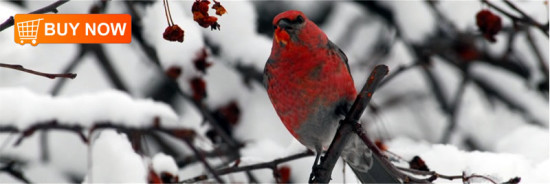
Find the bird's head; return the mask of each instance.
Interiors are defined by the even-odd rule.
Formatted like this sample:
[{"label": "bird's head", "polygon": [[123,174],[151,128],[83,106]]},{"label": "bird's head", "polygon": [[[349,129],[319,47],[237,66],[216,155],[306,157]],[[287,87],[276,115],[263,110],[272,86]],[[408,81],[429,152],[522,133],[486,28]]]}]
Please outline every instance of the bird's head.
[{"label": "bird's head", "polygon": [[306,25],[310,22],[307,18],[301,11],[293,10],[289,10],[279,14],[274,18],[272,23],[275,30],[274,33],[274,42],[282,46],[286,46],[290,42],[294,42],[298,41],[298,36],[302,31]]}]

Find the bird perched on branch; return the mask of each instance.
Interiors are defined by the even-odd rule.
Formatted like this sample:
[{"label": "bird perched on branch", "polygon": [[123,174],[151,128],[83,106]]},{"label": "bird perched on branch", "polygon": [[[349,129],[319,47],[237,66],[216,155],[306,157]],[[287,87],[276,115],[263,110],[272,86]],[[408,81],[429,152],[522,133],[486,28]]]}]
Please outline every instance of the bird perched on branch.
[{"label": "bird perched on branch", "polygon": [[[310,20],[300,11],[291,10],[279,14],[275,17],[272,23],[275,29],[271,54],[264,69],[264,82],[270,99],[278,115],[287,129],[297,140],[317,154],[313,168],[315,169],[323,150],[327,149],[331,142],[338,127],[339,120],[343,119],[355,99],[357,94],[349,68],[346,55],[332,42],[328,39],[326,35],[315,23]],[[362,182],[396,182],[391,176],[371,176],[370,169],[378,160],[373,158],[371,150],[359,140],[358,136],[354,135],[347,144],[342,153],[342,157],[346,160]],[[378,174],[385,172],[374,171]]]}]

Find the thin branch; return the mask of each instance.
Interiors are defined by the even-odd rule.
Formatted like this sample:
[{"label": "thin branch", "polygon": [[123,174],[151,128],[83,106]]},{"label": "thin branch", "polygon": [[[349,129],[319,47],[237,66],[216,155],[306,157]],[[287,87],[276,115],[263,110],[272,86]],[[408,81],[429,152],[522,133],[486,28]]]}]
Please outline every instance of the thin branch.
[{"label": "thin branch", "polygon": [[[95,54],[98,63],[101,67],[107,76],[112,85],[117,89],[123,91],[128,92],[129,90],[127,86],[124,82],[114,66],[113,66],[112,62],[105,52],[103,45],[99,44],[79,44],[79,52],[69,65],[65,67],[64,72],[69,72],[75,69],[82,61],[83,56],[89,53]],[[65,84],[65,80],[59,80],[54,86],[52,90],[52,95],[57,95]]]},{"label": "thin branch", "polygon": [[[63,70],[63,73],[68,73],[72,71],[80,64],[81,64],[83,56],[87,53],[87,51],[84,47],[84,45],[80,44],[78,48],[78,53],[74,59],[67,65],[65,67]],[[57,96],[63,87],[66,81],[66,79],[62,79],[56,81],[50,93],[54,96]]]},{"label": "thin branch", "polygon": [[549,69],[547,63],[547,59],[544,58],[542,54],[540,49],[538,48],[530,31],[529,28],[527,28],[525,29],[526,39],[527,37],[528,44],[536,57],[538,62],[539,62],[539,67],[544,74],[546,79],[547,81],[549,77]]},{"label": "thin branch", "polygon": [[472,179],[475,178],[481,178],[490,182],[494,184],[497,184],[497,182],[490,178],[486,176],[473,174],[468,176],[464,173],[461,175],[445,175],[438,173],[434,171],[424,171],[413,169],[402,167],[396,166],[397,169],[413,174],[427,176],[431,176],[427,179],[431,182],[439,178],[450,180],[458,179],[462,179],[462,181],[467,182]]},{"label": "thin branch", "polygon": [[101,67],[107,75],[110,80],[110,81],[115,88],[122,91],[129,92],[127,85],[124,83],[120,75],[117,71],[113,64],[112,60],[110,60],[106,53],[104,49],[104,46],[100,44],[83,44],[83,47],[94,53]]},{"label": "thin branch", "polygon": [[504,2],[510,7],[515,10],[522,15],[522,17],[518,17],[513,15],[490,2],[486,0],[481,0],[481,1],[499,12],[500,12],[514,21],[520,21],[529,25],[531,25],[537,28],[543,32],[548,38],[549,34],[549,30],[548,25],[544,25],[536,21],[531,17],[510,2],[506,0]]},{"label": "thin branch", "polygon": [[56,120],[50,120],[52,121],[40,122],[36,123],[29,127],[24,129],[20,129],[13,125],[4,125],[0,126],[0,133],[20,133],[21,135],[15,143],[15,145],[18,145],[26,138],[33,135],[36,131],[53,130],[63,130],[78,134],[84,143],[88,143],[89,141],[87,137],[84,133],[84,130],[89,129],[90,133],[96,130],[103,129],[112,129],[129,134],[137,132],[142,133],[150,134],[154,132],[161,132],[181,140],[189,141],[193,140],[196,134],[193,130],[184,128],[169,128],[161,127],[157,125],[153,125],[148,127],[130,127],[123,124],[116,124],[109,122],[98,122],[94,123],[91,127],[85,127],[81,125],[72,123],[61,123]]},{"label": "thin branch", "polygon": [[484,93],[485,93],[494,97],[502,102],[508,107],[513,110],[515,110],[520,113],[521,113],[524,118],[527,122],[537,126],[546,127],[545,123],[541,122],[534,118],[529,117],[530,115],[528,110],[519,102],[510,98],[504,93],[499,90],[501,88],[498,88],[482,76],[477,76],[473,75],[475,76],[471,76],[472,82],[482,89]]},{"label": "thin branch", "polygon": [[[232,173],[262,169],[269,169],[276,168],[279,164],[298,159],[314,155],[312,151],[307,151],[305,152],[296,154],[286,157],[278,159],[276,159],[270,162],[267,162],[238,167],[230,167],[216,171],[215,173],[219,175],[223,175]],[[181,181],[180,183],[193,183],[205,180],[209,178],[209,176],[207,175],[201,175],[196,177],[195,177]]]},{"label": "thin branch", "polygon": [[171,20],[171,14],[169,8],[167,4],[168,4],[167,0],[163,0],[163,3],[165,15],[168,25],[168,26],[172,26],[173,24],[173,22]]},{"label": "thin branch", "polygon": [[155,48],[148,44],[144,39],[142,33],[143,28],[141,16],[139,16],[135,7],[134,6],[135,1],[124,1],[127,7],[132,19],[132,34],[133,40],[136,40],[138,44],[145,54],[155,65],[160,66],[160,61],[156,52]]},{"label": "thin branch", "polygon": [[12,176],[22,182],[27,183],[31,183],[31,182],[26,176],[25,178],[23,171],[22,173],[20,169],[15,168],[15,162],[11,161],[4,166],[0,168],[0,172],[4,172]]},{"label": "thin branch", "polygon": [[397,167],[390,163],[390,162],[387,158],[382,152],[366,134],[360,123],[356,123],[353,128],[353,130],[359,137],[368,147],[368,148],[372,150],[374,159],[377,159],[379,164],[381,164],[381,168],[388,172],[392,173],[395,177],[399,178],[406,183],[412,182],[413,183],[429,183],[429,181],[409,176],[399,171]]},{"label": "thin branch", "polygon": [[68,78],[73,79],[78,75],[73,73],[54,74],[40,72],[24,68],[23,66],[19,65],[8,64],[0,63],[0,67],[8,68],[25,72],[36,75],[52,79],[58,78]]},{"label": "thin branch", "polygon": [[548,25],[544,25],[538,22],[522,10],[518,8],[515,4],[512,3],[508,0],[504,0],[504,4],[505,2],[506,4],[517,12],[521,14],[526,21],[539,29],[548,37],[549,36],[548,29],[549,29]]},{"label": "thin branch", "polygon": [[[213,150],[206,152],[201,153],[206,157],[208,158],[212,158],[224,156],[231,156],[235,153],[235,149],[239,149],[244,147],[244,144],[240,144],[239,147],[235,148],[224,145],[217,147]],[[199,159],[194,155],[188,155],[176,160],[176,165],[180,168],[186,165],[192,164],[193,163],[199,161]]]},{"label": "thin branch", "polygon": [[455,129],[457,124],[457,119],[458,119],[457,115],[458,109],[459,109],[467,83],[469,80],[468,74],[465,74],[460,84],[456,93],[454,101],[450,104],[449,115],[449,123],[444,133],[443,134],[442,143],[447,144],[450,140],[451,136]]},{"label": "thin branch", "polygon": [[438,79],[434,74],[432,70],[432,69],[427,66],[422,67],[427,80],[428,81],[431,88],[436,99],[437,103],[439,103],[440,107],[446,114],[450,114],[451,110],[449,103],[449,101],[445,95],[443,91],[443,89]]},{"label": "thin branch", "polygon": [[[57,8],[62,5],[69,1],[70,0],[59,0],[47,6],[36,10],[29,13],[30,14],[42,14],[52,12],[52,13],[56,13],[58,12]],[[11,16],[9,18],[5,20],[1,25],[0,23],[0,32],[7,28],[8,28],[14,25],[14,18],[15,17]]]},{"label": "thin branch", "polygon": [[385,79],[380,82],[379,87],[380,88],[386,84],[400,74],[408,70],[417,66],[420,66],[420,64],[419,62],[415,62],[409,65],[402,65],[397,68],[394,72],[389,73],[389,74]]},{"label": "thin branch", "polygon": [[207,161],[203,153],[198,150],[190,141],[185,141],[189,148],[191,148],[193,152],[199,159],[203,164],[206,169],[211,173],[215,180],[219,183],[224,183],[224,182],[212,167]]}]

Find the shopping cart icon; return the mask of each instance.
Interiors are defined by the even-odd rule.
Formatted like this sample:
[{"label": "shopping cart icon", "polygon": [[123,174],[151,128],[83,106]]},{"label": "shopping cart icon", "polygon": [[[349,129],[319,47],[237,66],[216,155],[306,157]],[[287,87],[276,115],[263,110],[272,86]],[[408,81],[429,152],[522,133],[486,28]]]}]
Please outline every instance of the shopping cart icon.
[{"label": "shopping cart icon", "polygon": [[30,40],[31,45],[36,46],[37,44],[36,40],[37,38],[39,26],[40,21],[44,19],[40,18],[40,19],[30,20],[31,21],[18,22],[17,25],[17,29],[20,41],[19,40],[19,44],[24,45],[25,43],[29,43]]}]

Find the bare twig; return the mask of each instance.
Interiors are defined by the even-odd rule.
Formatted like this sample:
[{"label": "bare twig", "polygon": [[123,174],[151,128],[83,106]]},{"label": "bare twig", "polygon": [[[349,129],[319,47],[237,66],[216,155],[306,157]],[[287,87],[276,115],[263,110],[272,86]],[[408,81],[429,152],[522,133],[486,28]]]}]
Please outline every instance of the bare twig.
[{"label": "bare twig", "polygon": [[137,132],[140,133],[150,134],[154,132],[161,132],[181,140],[188,141],[193,140],[196,135],[194,131],[190,129],[180,128],[167,128],[154,125],[147,127],[131,127],[121,124],[116,124],[109,122],[98,122],[94,123],[91,127],[85,127],[81,125],[77,124],[61,123],[56,120],[52,120],[50,121],[34,123],[32,126],[24,129],[20,129],[13,125],[6,125],[0,126],[0,133],[22,133],[18,139],[15,143],[15,145],[19,145],[26,137],[33,135],[36,131],[53,130],[62,130],[71,132],[75,133],[80,136],[81,140],[85,143],[89,141],[87,137],[84,133],[84,130],[89,129],[89,133],[100,129],[113,129],[129,134]]},{"label": "bare twig", "polygon": [[224,183],[224,182],[212,167],[206,160],[204,154],[197,149],[191,142],[187,140],[187,141],[184,142],[188,145],[188,147],[192,149],[193,152],[199,159],[203,164],[204,166],[211,174],[218,183]]},{"label": "bare twig", "polygon": [[353,128],[353,130],[359,137],[368,147],[368,148],[372,150],[373,154],[373,158],[380,164],[381,164],[381,169],[383,169],[387,172],[391,173],[396,177],[400,179],[406,183],[412,182],[413,183],[429,183],[429,181],[409,176],[399,171],[397,167],[390,163],[390,162],[387,158],[382,152],[366,134],[364,130],[361,125],[362,124],[356,123]]},{"label": "bare twig", "polygon": [[504,0],[504,4],[505,2],[506,4],[517,12],[521,14],[526,21],[539,29],[548,37],[549,36],[549,32],[548,34],[549,29],[548,25],[544,25],[538,22],[530,16],[520,9],[514,4],[508,0]]},{"label": "bare twig", "polygon": [[[202,153],[205,157],[210,158],[212,158],[224,156],[231,156],[234,154],[235,150],[244,147],[244,144],[240,144],[237,148],[231,147],[224,145],[218,147],[211,151]],[[199,161],[198,158],[194,155],[189,155],[175,160],[178,167],[182,167],[193,163]]]},{"label": "bare twig", "polygon": [[486,176],[474,174],[470,175],[469,176],[464,173],[461,175],[445,175],[438,173],[434,171],[424,171],[413,169],[396,166],[397,169],[413,174],[427,176],[431,176],[427,179],[431,182],[439,178],[450,180],[458,179],[462,179],[462,181],[467,182],[472,179],[475,178],[481,178],[490,182],[494,184],[497,184],[497,182],[490,178]]},{"label": "bare twig", "polygon": [[168,24],[168,26],[172,26],[174,25],[171,14],[170,7],[169,9],[169,4],[167,0],[163,0],[164,10],[165,10],[165,14]]},{"label": "bare twig", "polygon": [[515,10],[522,15],[522,17],[518,17],[513,15],[490,2],[486,0],[481,0],[481,1],[499,12],[500,12],[514,21],[519,21],[529,25],[531,25],[537,28],[548,37],[549,35],[549,29],[548,25],[544,25],[536,21],[531,17],[529,16],[523,11],[517,7],[512,3],[506,0],[503,1],[510,7]]},{"label": "bare twig", "polygon": [[73,73],[54,74],[40,72],[24,68],[23,66],[19,65],[8,64],[0,63],[0,67],[8,68],[25,72],[36,75],[52,79],[54,79],[58,77],[61,78],[68,78],[73,79],[78,75]]},{"label": "bare twig", "polygon": [[15,168],[15,162],[13,161],[11,161],[4,166],[0,168],[0,172],[4,172],[12,176],[22,182],[27,183],[31,183],[31,181],[27,178],[25,177],[23,171],[22,173],[20,169]]},{"label": "bare twig", "polygon": [[107,54],[104,49],[104,45],[98,44],[83,44],[83,47],[94,53],[101,67],[106,73],[112,84],[116,89],[127,92],[129,91],[127,86],[123,81],[120,75],[117,71],[113,64],[112,60],[107,56]]},{"label": "bare twig", "polygon": [[434,69],[430,68],[425,66],[426,67],[422,67],[423,70],[427,80],[432,90],[437,102],[440,106],[440,107],[445,113],[450,114],[450,107],[448,98],[444,95],[443,89],[438,79],[434,74],[432,70]]},{"label": "bare twig", "polygon": [[530,31],[529,28],[526,28],[525,31],[526,36],[528,43],[528,44],[536,57],[538,62],[539,62],[539,67],[545,76],[546,80],[548,80],[549,76],[549,69],[547,63],[547,59],[544,58],[542,54],[540,49],[538,48]]},{"label": "bare twig", "polygon": [[400,74],[408,70],[417,66],[421,66],[418,64],[420,64],[419,62],[415,62],[409,65],[402,65],[397,68],[394,72],[389,73],[389,74],[384,80],[380,82],[379,87],[381,88],[390,81]]},{"label": "bare twig", "polygon": [[[74,70],[82,61],[83,56],[87,53],[87,51],[82,44],[80,45],[79,46],[78,53],[72,61],[63,69],[63,73],[68,73]],[[60,79],[62,80],[57,80],[52,89],[50,93],[54,96],[58,95],[65,83],[66,79]]]},{"label": "bare twig", "polygon": [[[261,169],[270,169],[277,168],[277,165],[290,161],[314,155],[312,151],[307,151],[305,152],[296,154],[286,157],[278,159],[272,160],[274,161],[261,163],[246,166],[236,167],[230,167],[216,171],[216,174],[221,175],[223,175],[238,172],[249,171]],[[209,178],[209,176],[207,175],[202,175],[189,179],[181,181],[181,183],[194,183],[196,182],[205,180]]]},{"label": "bare twig", "polygon": [[151,44],[146,43],[144,39],[142,33],[141,35],[143,28],[141,18],[137,12],[136,8],[134,6],[135,2],[133,1],[124,1],[127,7],[132,19],[132,34],[133,40],[136,40],[138,44],[144,52],[145,54],[155,65],[160,66],[160,61],[156,52],[155,48],[150,45]]},{"label": "bare twig", "polygon": [[[127,92],[129,91],[127,86],[120,76],[113,64],[112,60],[108,57],[103,45],[99,44],[79,44],[79,51],[77,55],[68,66],[67,65],[63,72],[69,72],[75,69],[82,61],[83,56],[89,53],[91,53],[95,55],[99,64],[107,76],[111,83],[116,89]],[[59,80],[54,86],[52,90],[52,95],[57,95],[65,84],[65,80]]]},{"label": "bare twig", "polygon": [[441,142],[445,144],[449,142],[452,134],[454,131],[456,127],[457,123],[457,118],[458,120],[457,114],[460,107],[461,102],[467,83],[469,80],[467,73],[463,78],[457,91],[455,95],[454,101],[450,104],[449,108],[449,123],[444,133],[443,132],[443,137]]},{"label": "bare twig", "polygon": [[[29,13],[30,14],[42,14],[51,12],[56,13],[58,12],[57,8],[62,5],[69,1],[70,0],[59,0],[47,6],[36,10]],[[0,25],[0,32],[7,28],[8,28],[14,25],[14,18],[15,17],[11,16],[1,24]]]}]

